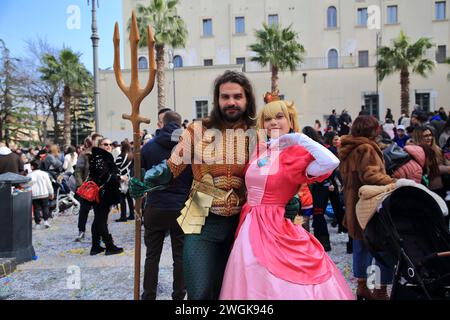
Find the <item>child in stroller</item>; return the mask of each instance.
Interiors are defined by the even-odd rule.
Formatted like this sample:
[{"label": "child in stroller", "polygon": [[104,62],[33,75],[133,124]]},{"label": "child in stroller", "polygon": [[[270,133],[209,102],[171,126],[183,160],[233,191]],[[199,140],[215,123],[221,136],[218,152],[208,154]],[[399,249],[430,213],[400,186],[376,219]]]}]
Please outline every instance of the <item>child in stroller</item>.
[{"label": "child in stroller", "polygon": [[61,215],[70,211],[69,215],[70,214],[74,215],[78,214],[80,207],[79,201],[75,199],[76,183],[75,177],[69,172],[65,172],[59,176],[56,180],[51,179],[54,186],[55,193],[54,202],[51,203],[50,207],[52,211],[52,215],[55,216]]},{"label": "child in stroller", "polygon": [[375,258],[383,261],[378,252],[387,252],[388,257],[395,261],[395,269],[391,296],[391,300],[420,300],[427,299],[450,300],[450,235],[448,227],[444,222],[444,216],[448,215],[448,210],[444,201],[436,194],[430,191],[423,186],[412,181],[402,179],[397,182],[395,190],[382,200],[381,204],[372,216],[364,217],[358,216],[358,220],[363,228],[364,232],[364,238],[370,251]]}]

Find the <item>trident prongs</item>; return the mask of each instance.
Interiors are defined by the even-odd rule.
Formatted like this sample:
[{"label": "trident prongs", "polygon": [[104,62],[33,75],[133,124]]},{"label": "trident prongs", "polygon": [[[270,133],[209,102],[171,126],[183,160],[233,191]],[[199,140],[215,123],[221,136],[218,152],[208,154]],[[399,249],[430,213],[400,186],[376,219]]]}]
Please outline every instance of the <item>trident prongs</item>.
[{"label": "trident prongs", "polygon": [[115,24],[114,39],[113,38],[115,51],[114,58],[114,68],[116,80],[120,88],[128,98],[133,106],[136,104],[140,105],[142,101],[153,89],[155,81],[156,71],[156,67],[154,51],[154,38],[152,30],[150,26],[147,27],[147,39],[148,53],[150,62],[149,67],[149,79],[145,88],[141,89],[138,77],[138,44],[140,39],[135,12],[133,11],[129,38],[131,50],[131,82],[129,87],[124,83],[122,75],[120,61],[120,35],[118,23]]},{"label": "trident prongs", "polygon": [[[141,150],[140,123],[150,124],[150,120],[140,116],[140,105],[144,98],[150,94],[154,87],[156,71],[156,66],[154,52],[154,39],[152,30],[148,25],[147,32],[147,41],[150,65],[149,74],[149,79],[144,89],[140,87],[138,76],[138,44],[140,39],[135,12],[133,10],[130,34],[131,60],[131,81],[130,86],[126,86],[122,76],[120,61],[120,36],[118,24],[116,21],[113,40],[114,44],[114,70],[117,83],[119,87],[128,98],[132,107],[132,111],[131,115],[123,114],[121,118],[131,121],[133,127],[134,155],[134,177],[141,180]],[[135,212],[135,262],[134,285],[134,299],[139,301],[140,281],[141,246],[142,208],[142,198],[136,199]]]}]

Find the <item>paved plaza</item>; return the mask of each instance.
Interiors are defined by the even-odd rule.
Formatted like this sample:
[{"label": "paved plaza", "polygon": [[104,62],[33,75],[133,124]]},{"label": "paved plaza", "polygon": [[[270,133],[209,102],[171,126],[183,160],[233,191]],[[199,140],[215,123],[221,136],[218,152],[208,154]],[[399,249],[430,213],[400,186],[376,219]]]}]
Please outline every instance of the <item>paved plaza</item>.
[{"label": "paved plaza", "polygon": [[[125,249],[124,254],[109,256],[102,255],[89,256],[90,244],[90,227],[93,217],[92,211],[88,220],[86,240],[82,243],[74,242],[77,232],[77,216],[60,216],[53,219],[51,228],[44,230],[33,230],[33,243],[36,253],[37,259],[17,266],[16,271],[8,276],[0,279],[0,299],[39,300],[43,299],[58,300],[104,300],[108,299],[117,300],[133,300],[134,246],[134,221],[123,223],[114,222],[119,216],[118,212],[111,214],[109,220],[109,227],[117,245]],[[351,255],[346,254],[347,234],[337,234],[336,229],[329,226],[331,236],[332,250],[329,254],[350,284],[355,289],[354,283],[351,272]],[[171,299],[172,277],[172,264],[170,244],[170,238],[166,237],[160,264],[158,294],[158,299],[166,300]],[[77,275],[77,269],[80,273],[80,287],[75,289],[76,283],[71,280]],[[143,266],[146,246],[142,245],[142,262],[141,285],[143,278]]]}]

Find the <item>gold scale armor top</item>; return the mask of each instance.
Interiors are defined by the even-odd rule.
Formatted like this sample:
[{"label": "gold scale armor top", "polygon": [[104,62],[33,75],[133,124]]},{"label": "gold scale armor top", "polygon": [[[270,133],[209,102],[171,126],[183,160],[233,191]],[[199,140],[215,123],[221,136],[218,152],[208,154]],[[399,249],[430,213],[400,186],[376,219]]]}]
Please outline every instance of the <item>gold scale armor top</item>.
[{"label": "gold scale armor top", "polygon": [[[190,206],[190,200],[195,198],[201,189],[196,190],[196,186],[203,186],[208,185],[220,189],[219,191],[227,193],[226,198],[212,197],[208,200],[200,200],[196,203],[208,203],[209,211],[220,216],[230,216],[239,214],[246,198],[244,179],[244,169],[249,159],[248,150],[248,140],[243,129],[235,128],[227,130],[207,129],[198,121],[190,125],[183,133],[179,143],[176,147],[169,160],[168,165],[175,179],[189,164],[191,164],[193,173],[194,181],[190,199],[186,203],[186,207],[184,210]],[[205,196],[203,193],[199,196]]]}]

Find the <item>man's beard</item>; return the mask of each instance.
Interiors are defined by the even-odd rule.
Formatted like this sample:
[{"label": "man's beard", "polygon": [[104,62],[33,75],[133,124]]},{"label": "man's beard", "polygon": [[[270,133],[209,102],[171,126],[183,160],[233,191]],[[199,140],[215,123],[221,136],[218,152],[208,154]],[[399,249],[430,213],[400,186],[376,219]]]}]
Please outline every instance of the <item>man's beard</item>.
[{"label": "man's beard", "polygon": [[[242,117],[244,113],[240,107],[236,106],[231,106],[221,109],[220,111],[224,120],[227,122],[232,123],[238,122]],[[235,110],[237,111],[233,114],[229,114],[227,111],[229,110]]]}]

